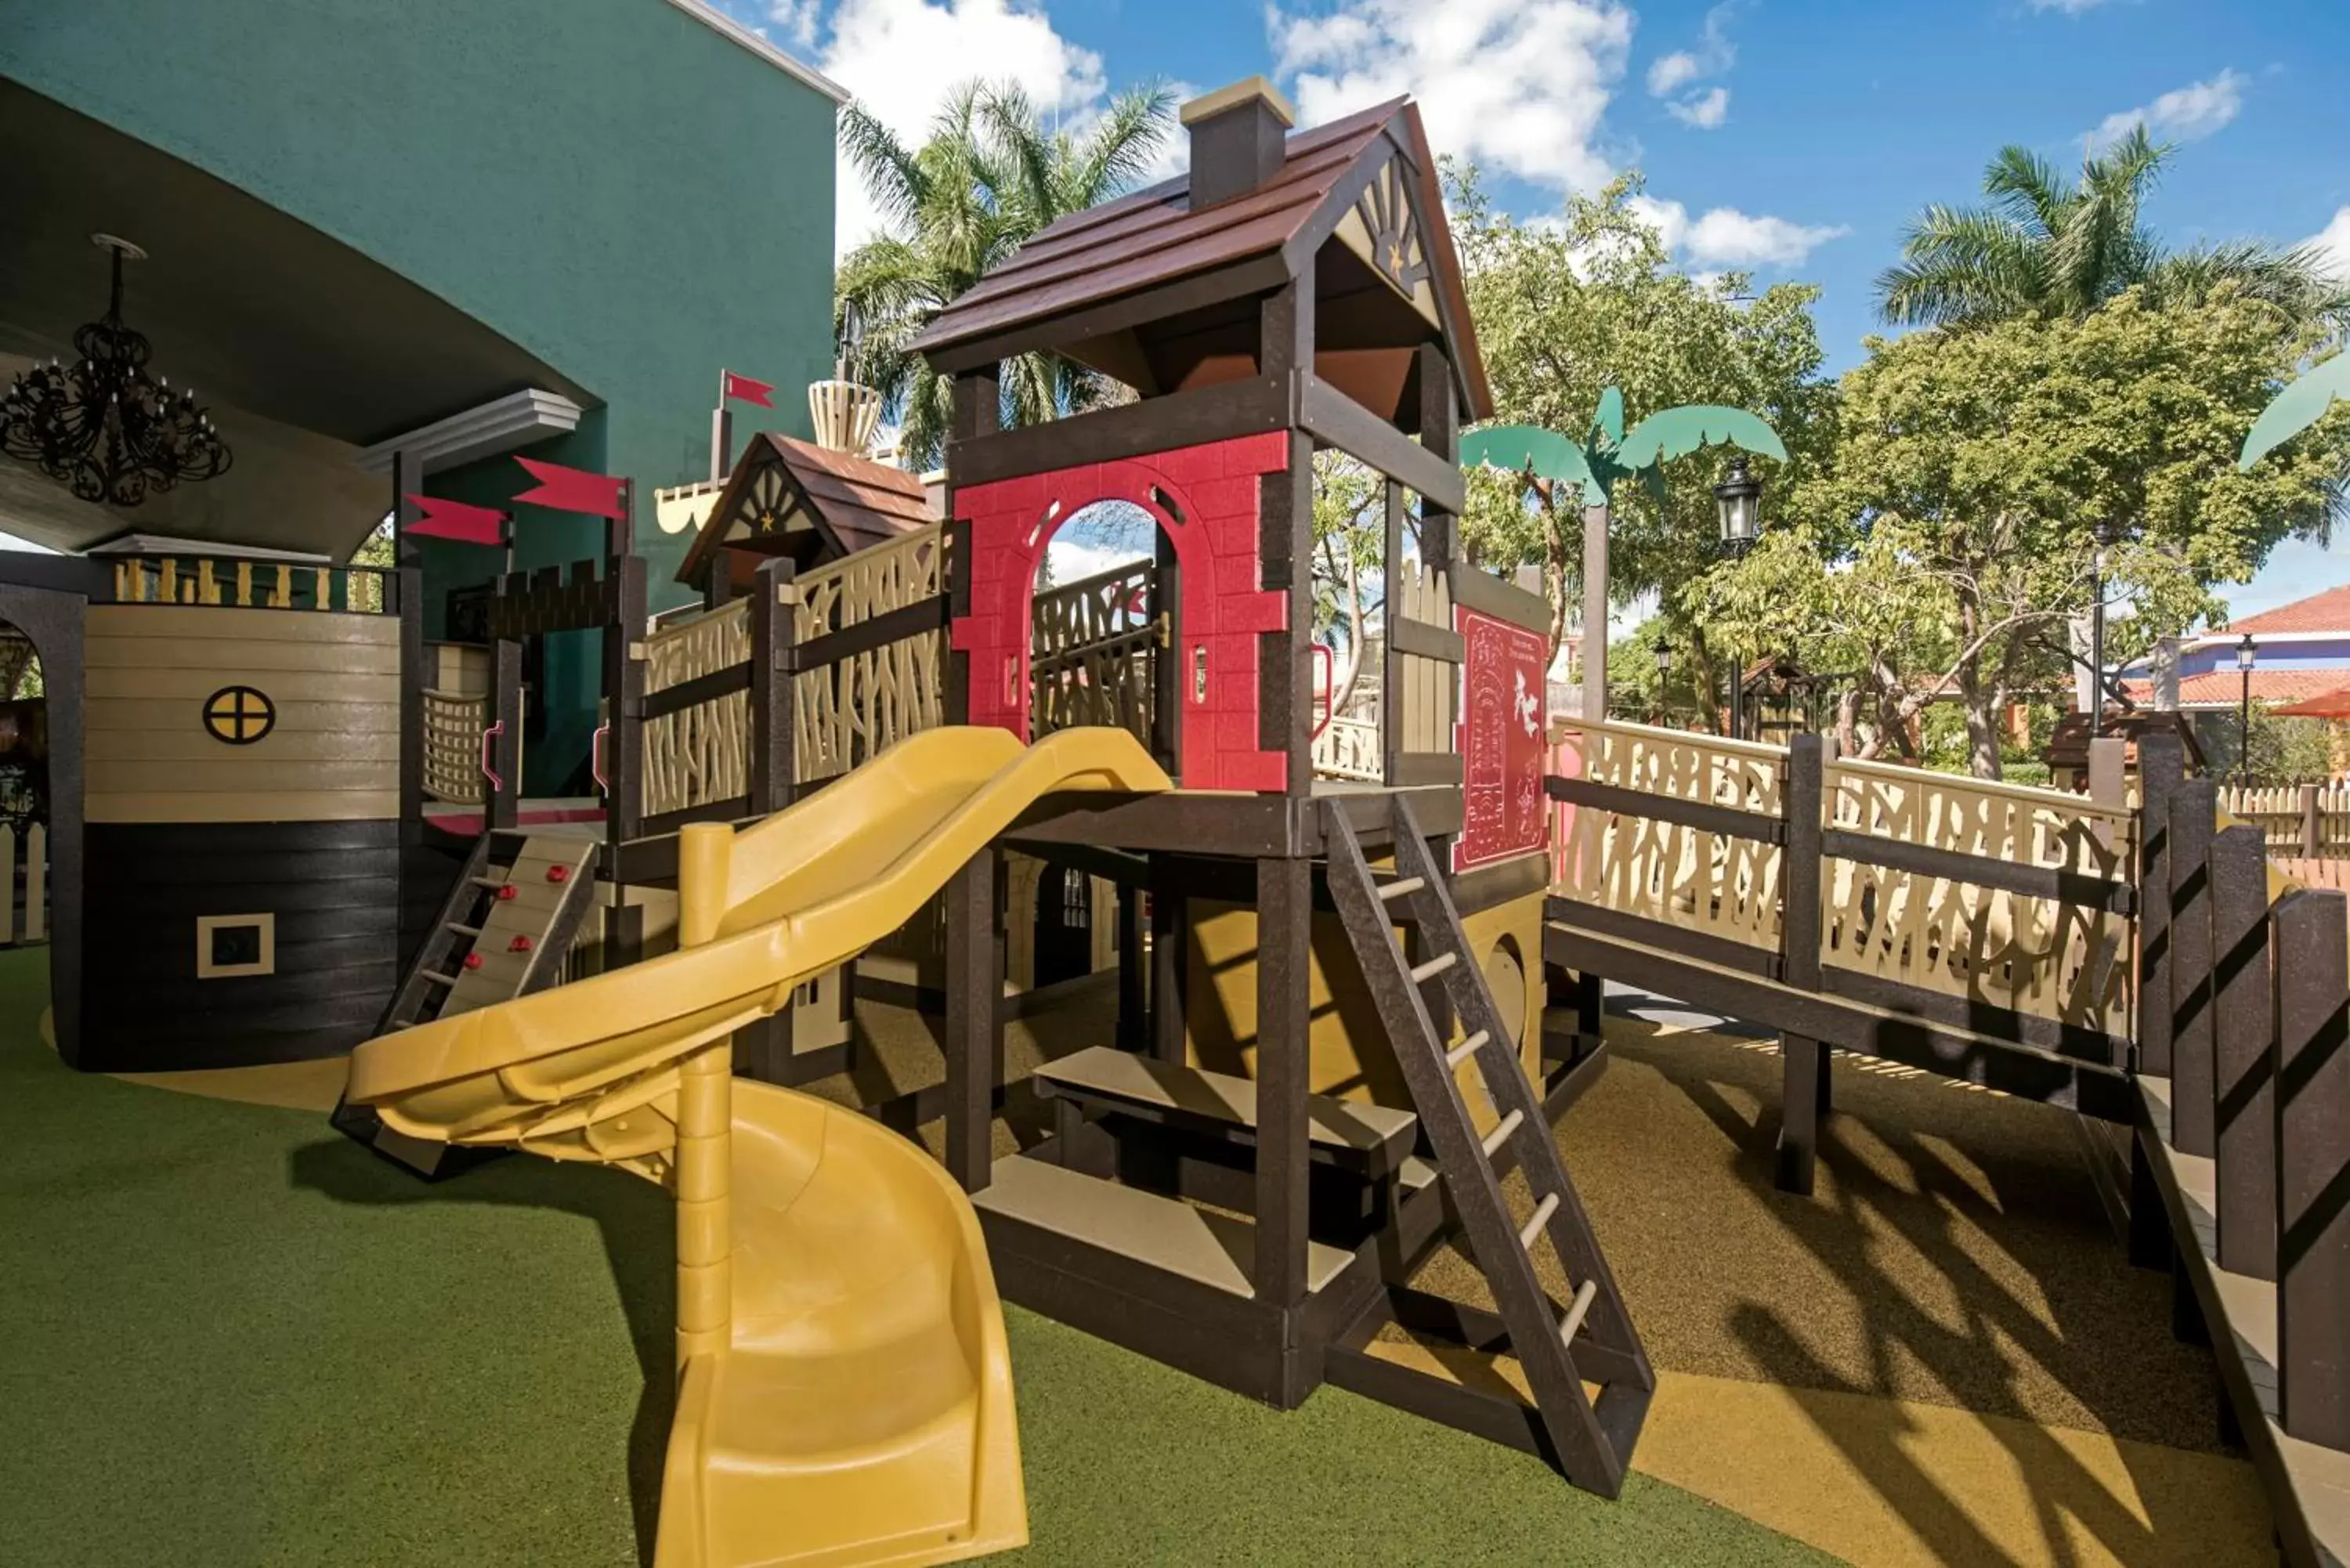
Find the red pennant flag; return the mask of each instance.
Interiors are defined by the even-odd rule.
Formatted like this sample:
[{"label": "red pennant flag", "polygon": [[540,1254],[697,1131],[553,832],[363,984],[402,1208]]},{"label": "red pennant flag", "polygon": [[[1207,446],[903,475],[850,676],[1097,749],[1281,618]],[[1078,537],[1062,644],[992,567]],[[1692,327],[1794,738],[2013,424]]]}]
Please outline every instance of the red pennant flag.
[{"label": "red pennant flag", "polygon": [[539,483],[536,486],[514,497],[516,502],[525,502],[556,510],[568,511],[620,519],[629,515],[620,497],[628,480],[517,456],[515,460]]},{"label": "red pennant flag", "polygon": [[496,509],[412,493],[404,497],[420,508],[421,516],[407,524],[407,533],[491,546],[504,544],[507,514]]},{"label": "red pennant flag", "polygon": [[773,408],[769,396],[774,389],[773,384],[739,375],[731,371],[723,371],[723,398],[743,401],[764,408]]}]

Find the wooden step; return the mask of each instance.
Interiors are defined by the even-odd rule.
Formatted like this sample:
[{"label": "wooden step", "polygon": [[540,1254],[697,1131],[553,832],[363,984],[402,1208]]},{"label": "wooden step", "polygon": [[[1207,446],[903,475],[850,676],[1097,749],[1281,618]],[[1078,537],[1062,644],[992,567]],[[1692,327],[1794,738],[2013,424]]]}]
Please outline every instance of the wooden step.
[{"label": "wooden step", "polygon": [[1378,888],[1378,896],[1383,902],[1390,902],[1397,898],[1406,897],[1426,886],[1425,879],[1419,877],[1406,877],[1382,884]]},{"label": "wooden step", "polygon": [[[1253,1295],[1249,1274],[1253,1253],[1254,1226],[1247,1220],[1202,1210],[1174,1199],[1097,1179],[1021,1155],[995,1158],[990,1187],[971,1196],[974,1207],[1131,1259],[1238,1296]],[[1351,1252],[1317,1242],[1308,1242],[1307,1278],[1308,1290],[1321,1290],[1353,1261]]]},{"label": "wooden step", "polygon": [[[1257,1085],[1251,1079],[1189,1067],[1108,1047],[1092,1047],[1045,1064],[1034,1073],[1039,1092],[1164,1119],[1210,1123],[1253,1134],[1257,1115]],[[1308,1096],[1309,1136],[1315,1149],[1378,1173],[1394,1168],[1411,1150],[1418,1127],[1414,1112],[1324,1096]]]}]

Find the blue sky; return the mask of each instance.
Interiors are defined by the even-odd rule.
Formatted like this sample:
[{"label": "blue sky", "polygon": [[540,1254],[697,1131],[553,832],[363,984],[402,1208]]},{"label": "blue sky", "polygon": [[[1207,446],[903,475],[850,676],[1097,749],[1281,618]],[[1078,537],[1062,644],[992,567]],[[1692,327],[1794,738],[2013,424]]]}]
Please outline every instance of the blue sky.
[{"label": "blue sky", "polygon": [[[1831,371],[1857,362],[1874,322],[1872,282],[1922,203],[1973,200],[1983,163],[2002,142],[2021,141],[2069,166],[2089,139],[2142,119],[2181,149],[2147,215],[2172,244],[2252,234],[2287,243],[2325,236],[2350,268],[2350,166],[2342,129],[2343,62],[2350,59],[2350,5],[2341,0],[2264,0],[2259,6],[2180,0],[1865,0],[1617,3],[1614,0],[720,0],[723,7],[828,73],[908,135],[917,134],[949,86],[972,74],[1019,80],[1046,108],[1079,123],[1112,92],[1152,78],[1199,89],[1259,72],[1274,77],[1310,123],[1404,90],[1420,99],[1437,150],[1475,158],[1503,206],[1530,217],[1628,167],[1645,171],[1654,215],[1681,264],[1700,272],[1732,267],[1819,285],[1818,321]],[[2240,615],[2350,579],[2350,537],[2336,551],[2287,545],[2255,583],[2229,596]],[[852,189],[841,202],[844,245],[871,226],[871,212]]]}]

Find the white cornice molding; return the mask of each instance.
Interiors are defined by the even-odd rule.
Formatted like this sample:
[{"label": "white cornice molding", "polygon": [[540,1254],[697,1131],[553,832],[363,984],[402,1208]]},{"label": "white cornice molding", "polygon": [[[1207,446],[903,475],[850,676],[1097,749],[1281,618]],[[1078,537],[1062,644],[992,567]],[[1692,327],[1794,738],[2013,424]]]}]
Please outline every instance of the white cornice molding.
[{"label": "white cornice molding", "polygon": [[421,472],[427,473],[499,454],[575,430],[582,415],[581,406],[561,394],[533,389],[518,391],[361,450],[354,461],[362,471],[389,477],[394,454],[404,450],[419,460]]},{"label": "white cornice molding", "polygon": [[704,0],[667,0],[668,4],[797,80],[826,96],[837,105],[846,105],[853,97],[848,91]]}]

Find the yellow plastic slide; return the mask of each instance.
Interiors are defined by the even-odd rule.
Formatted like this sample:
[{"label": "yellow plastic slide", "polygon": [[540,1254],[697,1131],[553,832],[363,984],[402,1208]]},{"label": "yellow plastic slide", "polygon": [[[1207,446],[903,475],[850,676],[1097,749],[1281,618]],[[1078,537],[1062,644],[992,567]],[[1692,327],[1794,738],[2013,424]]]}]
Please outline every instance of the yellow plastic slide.
[{"label": "yellow plastic slide", "polygon": [[678,1409],[668,1451],[656,1558],[659,1568],[813,1568],[945,1563],[1025,1544],[1027,1529],[1007,1352],[995,1286],[973,1210],[953,1181],[918,1147],[865,1117],[798,1093],[732,1078],[731,1032],[785,1005],[794,988],[894,930],[1035,798],[1053,790],[1162,791],[1170,781],[1124,731],[1071,729],[1027,748],[1000,729],[943,728],[910,737],[821,794],[738,834],[720,825],[686,827],[680,846],[680,951],[633,967],[380,1038],[353,1053],[348,1096],[409,1136],[620,1165],[670,1186],[678,1199]]}]

